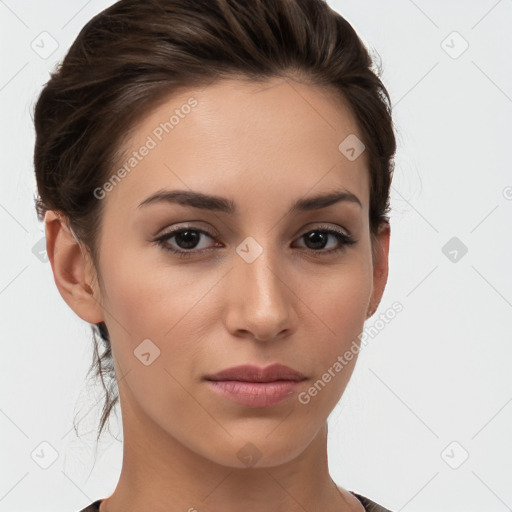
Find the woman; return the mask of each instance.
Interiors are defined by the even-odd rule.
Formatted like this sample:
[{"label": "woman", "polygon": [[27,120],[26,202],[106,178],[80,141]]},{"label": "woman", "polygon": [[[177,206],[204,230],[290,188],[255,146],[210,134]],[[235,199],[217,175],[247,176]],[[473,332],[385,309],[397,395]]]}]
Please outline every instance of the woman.
[{"label": "woman", "polygon": [[81,512],[190,511],[387,511],[372,500],[335,484],[329,474],[327,459],[327,418],[341,397],[354,370],[362,328],[379,304],[388,277],[389,199],[395,144],[388,92],[372,69],[370,56],[351,26],[322,0],[121,0],[92,19],[82,30],[64,60],[43,89],[35,109],[35,166],[38,190],[37,212],[45,222],[48,255],[59,292],[76,314],[100,332],[102,351],[95,337],[96,369],[107,395],[98,437],[118,399],[123,420],[123,465],[118,485],[110,498],[95,501]]}]

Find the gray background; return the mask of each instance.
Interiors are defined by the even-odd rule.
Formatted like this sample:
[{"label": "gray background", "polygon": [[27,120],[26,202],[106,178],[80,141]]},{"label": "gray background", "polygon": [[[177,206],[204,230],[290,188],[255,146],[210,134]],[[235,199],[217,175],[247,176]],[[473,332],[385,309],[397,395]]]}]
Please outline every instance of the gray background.
[{"label": "gray background", "polygon": [[[330,5],[344,15],[383,62],[383,79],[392,97],[399,144],[392,193],[392,228],[389,283],[378,311],[367,323],[368,328],[397,300],[404,309],[364,346],[348,389],[330,417],[329,450],[331,475],[338,484],[368,496],[395,511],[512,511],[512,419],[511,338],[512,276],[511,271],[512,172],[510,163],[512,96],[511,42],[512,1],[330,0]],[[43,225],[38,222],[34,211],[35,180],[32,164],[34,136],[31,113],[39,90],[87,20],[113,2],[100,0],[43,2],[0,0],[1,63],[0,86],[1,119],[0,224],[2,243],[0,274],[0,322],[2,337],[0,364],[0,511],[72,512],[112,493],[121,469],[122,435],[113,415],[113,438],[106,438],[94,454],[94,437],[102,391],[87,384],[84,378],[92,357],[90,328],[63,301],[55,285],[49,263],[44,259]],[[71,427],[75,414],[80,420],[80,439]]]}]

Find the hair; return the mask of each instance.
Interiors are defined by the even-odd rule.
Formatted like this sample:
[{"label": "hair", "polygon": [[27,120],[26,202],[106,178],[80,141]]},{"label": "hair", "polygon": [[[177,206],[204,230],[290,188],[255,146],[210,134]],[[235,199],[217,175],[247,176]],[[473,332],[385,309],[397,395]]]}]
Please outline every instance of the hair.
[{"label": "hair", "polygon": [[[64,217],[76,238],[88,250],[102,286],[98,262],[98,245],[103,203],[92,192],[108,180],[119,158],[123,142],[139,120],[180,88],[202,86],[227,77],[261,82],[271,78],[290,78],[333,91],[348,104],[360,130],[368,159],[370,186],[369,222],[373,249],[376,235],[383,224],[389,224],[389,197],[396,147],[389,94],[380,79],[381,69],[374,70],[373,59],[351,25],[324,0],[120,0],[91,19],[82,29],[60,65],[52,72],[34,107],[35,141],[34,162],[38,194],[34,202],[40,222],[48,210],[54,210]],[[93,361],[89,372],[100,378],[105,392],[105,399],[98,432],[98,440],[112,410],[119,398],[108,331],[104,322],[92,325],[94,349]]]}]

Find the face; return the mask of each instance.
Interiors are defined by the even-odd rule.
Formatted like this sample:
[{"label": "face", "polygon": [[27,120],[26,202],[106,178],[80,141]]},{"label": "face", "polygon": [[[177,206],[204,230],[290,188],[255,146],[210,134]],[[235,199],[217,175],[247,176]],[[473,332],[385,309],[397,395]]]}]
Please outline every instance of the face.
[{"label": "face", "polygon": [[[141,120],[124,146],[126,152],[115,171],[128,164],[98,195],[105,204],[99,243],[99,269],[104,287],[96,292],[110,334],[122,404],[128,411],[123,421],[136,417],[141,431],[153,431],[212,461],[231,467],[245,467],[241,453],[248,450],[258,454],[260,467],[281,464],[299,455],[315,438],[343,393],[355,366],[359,337],[369,310],[379,302],[385,279],[385,258],[380,263],[380,282],[372,259],[369,223],[369,180],[367,154],[351,161],[337,147],[350,134],[363,138],[347,105],[326,90],[276,78],[261,84],[227,80],[176,94]],[[277,401],[240,403],[204,378],[229,367],[247,364],[265,367],[277,362],[302,373],[305,379],[294,384]],[[341,193],[337,201],[311,202],[314,197]],[[183,191],[165,199],[148,199],[156,193]],[[342,358],[352,346],[353,359]],[[208,200],[192,194],[216,196]],[[387,248],[384,234],[379,243]]]}]

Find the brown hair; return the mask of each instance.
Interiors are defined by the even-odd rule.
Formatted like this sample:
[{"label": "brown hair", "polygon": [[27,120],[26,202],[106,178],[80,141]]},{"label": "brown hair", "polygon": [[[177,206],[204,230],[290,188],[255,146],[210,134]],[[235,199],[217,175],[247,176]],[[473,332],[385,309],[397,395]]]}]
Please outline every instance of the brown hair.
[{"label": "brown hair", "polygon": [[[102,219],[102,203],[92,192],[108,180],[118,160],[123,142],[137,120],[179,88],[204,85],[223,78],[235,78],[259,81],[274,77],[289,77],[333,90],[346,100],[356,118],[367,153],[370,177],[370,198],[369,219],[372,242],[381,225],[389,222],[389,195],[396,147],[389,94],[380,79],[381,70],[374,71],[372,58],[351,25],[323,0],[121,0],[95,16],[83,27],[61,64],[44,87],[34,109],[36,135],[34,161],[38,193],[35,203],[39,220],[43,220],[46,210],[55,210],[63,215],[80,241],[90,253],[99,277],[97,241]],[[98,433],[99,438],[118,396],[110,343],[105,323],[93,325],[94,356],[90,371],[100,378],[106,395]]]}]

